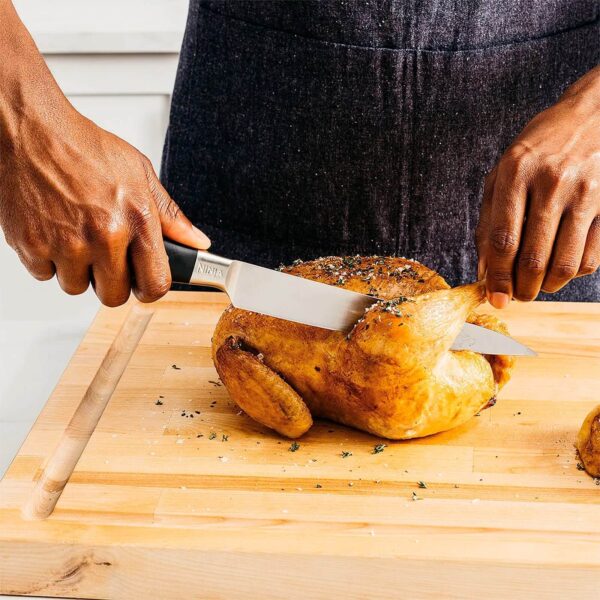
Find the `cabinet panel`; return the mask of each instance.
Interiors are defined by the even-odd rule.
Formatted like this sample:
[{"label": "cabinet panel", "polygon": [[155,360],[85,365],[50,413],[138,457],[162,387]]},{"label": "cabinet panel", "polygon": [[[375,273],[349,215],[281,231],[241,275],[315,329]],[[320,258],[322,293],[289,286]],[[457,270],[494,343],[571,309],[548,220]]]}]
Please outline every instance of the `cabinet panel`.
[{"label": "cabinet panel", "polygon": [[142,54],[138,55],[122,54],[103,55],[49,55],[44,58],[62,90],[68,95],[73,94],[171,94],[173,88],[178,60],[178,54]]},{"label": "cabinet panel", "polygon": [[112,132],[126,140],[150,158],[157,172],[160,166],[160,160],[165,133],[168,122],[169,104],[169,96],[165,95],[69,95],[69,99],[79,111],[102,127]]}]

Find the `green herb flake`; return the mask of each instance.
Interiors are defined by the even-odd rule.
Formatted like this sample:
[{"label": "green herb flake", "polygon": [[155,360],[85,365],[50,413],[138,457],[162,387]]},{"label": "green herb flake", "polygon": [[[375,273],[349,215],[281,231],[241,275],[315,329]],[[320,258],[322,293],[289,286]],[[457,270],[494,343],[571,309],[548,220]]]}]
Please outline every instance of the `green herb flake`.
[{"label": "green herb flake", "polygon": [[214,432],[211,432],[209,436],[209,440],[214,440],[217,436],[218,435]]},{"label": "green herb flake", "polygon": [[422,498],[418,496],[416,492],[413,491],[412,494],[412,499],[413,501],[417,501],[422,500]]},{"label": "green herb flake", "polygon": [[577,468],[577,470],[584,471],[585,469],[585,468],[581,462],[578,462],[576,466]]},{"label": "green herb flake", "polygon": [[418,481],[417,486],[422,489],[427,489],[427,487],[428,487],[426,483],[422,481]]},{"label": "green herb flake", "polygon": [[222,437],[222,442],[227,442],[229,438],[229,435],[227,435],[223,434]]},{"label": "green herb flake", "polygon": [[350,451],[342,451],[341,456],[342,458],[346,458],[352,456],[352,452]]},{"label": "green herb flake", "polygon": [[315,488],[321,489],[323,486],[321,484],[317,483],[315,486]]},{"label": "green herb flake", "polygon": [[292,442],[288,450],[291,452],[296,452],[300,447],[300,446],[296,441]]},{"label": "green herb flake", "polygon": [[373,454],[378,454],[384,451],[385,448],[387,447],[386,444],[382,443],[383,444],[378,444],[374,446],[372,453]]}]

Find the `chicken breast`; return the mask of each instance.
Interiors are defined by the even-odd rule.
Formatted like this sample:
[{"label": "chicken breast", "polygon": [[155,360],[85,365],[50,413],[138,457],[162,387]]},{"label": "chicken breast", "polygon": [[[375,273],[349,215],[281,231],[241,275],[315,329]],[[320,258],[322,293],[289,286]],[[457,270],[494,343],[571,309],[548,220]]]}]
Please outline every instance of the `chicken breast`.
[{"label": "chicken breast", "polygon": [[492,315],[474,315],[473,310],[485,300],[484,284],[476,283],[451,289],[441,276],[416,261],[392,257],[356,257],[329,257],[295,264],[282,270],[290,274],[380,297],[349,333],[320,329],[229,307],[218,322],[213,339],[213,357],[216,369],[234,401],[255,420],[290,438],[301,436],[311,427],[313,417],[325,418],[391,439],[406,439],[429,435],[460,425],[494,401],[497,391],[509,380],[514,358],[503,356],[486,356],[470,351],[451,351],[450,347],[465,320],[507,334],[506,326]]}]

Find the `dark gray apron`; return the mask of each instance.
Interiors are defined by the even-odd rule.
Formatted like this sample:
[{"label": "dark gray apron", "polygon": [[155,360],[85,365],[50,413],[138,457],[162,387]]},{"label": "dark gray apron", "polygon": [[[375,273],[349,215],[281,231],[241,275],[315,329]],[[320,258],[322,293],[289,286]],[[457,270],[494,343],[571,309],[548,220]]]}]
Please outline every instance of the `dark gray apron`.
[{"label": "dark gray apron", "polygon": [[[473,235],[477,222],[484,177],[516,135],[533,116],[555,102],[566,87],[600,62],[600,2],[594,0],[266,1],[223,2],[192,0],[173,100],[161,174],[166,187],[187,215],[212,238],[214,252],[268,266],[325,255],[362,254],[407,255],[440,272],[452,285],[476,279],[476,256]],[[571,283],[551,299],[600,301],[600,273]]]}]

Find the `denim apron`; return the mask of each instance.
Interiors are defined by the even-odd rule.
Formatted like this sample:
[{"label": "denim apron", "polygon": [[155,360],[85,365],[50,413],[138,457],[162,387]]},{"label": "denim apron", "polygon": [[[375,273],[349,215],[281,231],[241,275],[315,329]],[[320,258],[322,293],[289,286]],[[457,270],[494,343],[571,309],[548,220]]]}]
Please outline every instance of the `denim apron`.
[{"label": "denim apron", "polygon": [[[533,116],[554,103],[568,86],[600,62],[600,2],[596,0],[525,0],[217,1],[191,0],[163,156],[162,179],[167,189],[189,217],[213,239],[213,252],[267,266],[326,255],[371,254],[410,256],[441,273],[452,285],[476,279],[476,253],[474,241],[484,178],[513,139]],[[599,273],[574,281],[549,299],[600,301]]]}]

